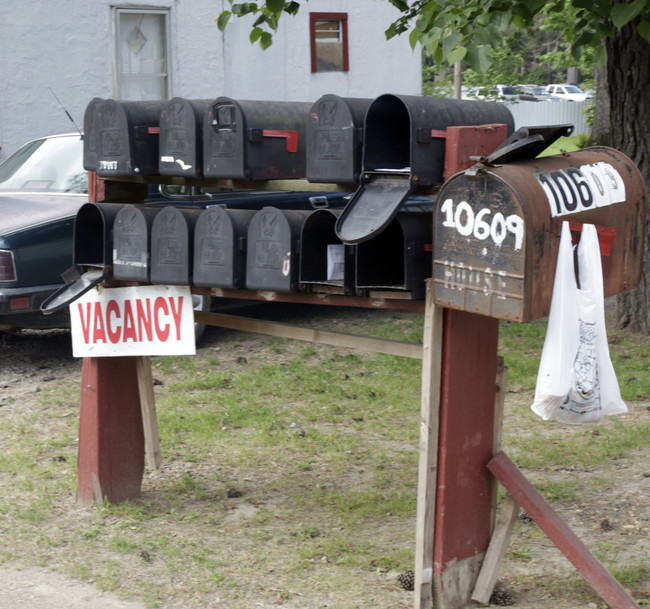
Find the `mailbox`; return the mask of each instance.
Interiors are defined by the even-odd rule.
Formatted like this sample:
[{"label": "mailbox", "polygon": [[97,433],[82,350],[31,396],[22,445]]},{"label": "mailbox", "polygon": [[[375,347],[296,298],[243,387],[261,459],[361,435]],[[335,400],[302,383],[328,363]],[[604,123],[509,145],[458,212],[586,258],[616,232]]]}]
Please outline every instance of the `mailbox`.
[{"label": "mailbox", "polygon": [[151,230],[154,219],[161,209],[139,205],[126,204],[120,209],[115,218],[113,226],[113,277],[120,280],[131,281],[148,282],[150,278],[150,246]]},{"label": "mailbox", "polygon": [[159,171],[160,175],[188,177],[203,177],[203,146],[202,142],[203,124],[203,118],[210,105],[210,100],[191,100],[175,97],[166,103],[160,114],[159,123],[160,128],[159,139]]},{"label": "mailbox", "polygon": [[432,258],[432,216],[431,212],[415,211],[400,211],[383,231],[373,238],[356,245],[356,281],[357,293],[364,294],[374,291],[392,291],[405,294],[395,294],[395,298],[407,296],[415,300],[424,300],[426,291],[425,280],[431,276]]},{"label": "mailbox", "polygon": [[276,102],[235,100],[227,97],[219,97],[213,102],[206,115],[203,126],[204,166],[204,176],[208,178],[225,178],[247,180],[293,179],[305,177],[305,155],[306,119],[312,104],[299,102]]},{"label": "mailbox", "polygon": [[182,209],[172,206],[168,206],[160,210],[152,222],[151,237],[150,279],[152,284],[190,285],[192,281],[191,275],[193,268],[193,237],[194,227],[201,211],[192,209]]},{"label": "mailbox", "polygon": [[364,121],[366,112],[372,100],[357,98],[344,98],[331,94],[326,94],[317,100],[311,107],[307,123],[307,147],[306,170],[307,179],[312,182],[335,183],[358,183],[361,167]]},{"label": "mailbox", "polygon": [[99,141],[99,128],[98,124],[99,114],[99,108],[104,100],[100,98],[93,98],[87,106],[84,115],[83,159],[83,168],[89,171],[97,171],[98,165],[98,157],[100,148]]},{"label": "mailbox", "polygon": [[359,243],[374,236],[388,225],[410,193],[418,186],[435,186],[443,183],[446,129],[452,126],[494,124],[505,124],[509,135],[514,129],[514,122],[510,112],[503,103],[386,94],[375,99],[368,108],[365,119],[361,184],[339,219],[336,230],[341,240],[347,243]]},{"label": "mailbox", "polygon": [[[84,150],[84,167],[91,170],[95,165],[98,176],[106,178],[158,174],[158,152],[159,116],[166,102],[156,101],[127,102],[110,99],[101,100],[96,99],[90,102],[84,120],[85,134],[90,146]],[[91,151],[94,146],[97,152]]]},{"label": "mailbox", "polygon": [[601,249],[605,297],[634,288],[641,279],[647,199],[644,180],[634,163],[622,153],[607,147],[595,147],[572,153],[492,165],[477,165],[450,178],[439,191],[434,219],[435,230],[433,264],[434,299],[437,304],[501,319],[524,322],[544,317],[549,314],[562,221],[568,220],[576,234],[584,223],[597,225]]},{"label": "mailbox", "polygon": [[313,212],[307,217],[302,227],[300,258],[300,288],[307,291],[318,292],[337,293],[349,295],[354,294],[355,286],[354,274],[355,270],[355,246],[343,244],[335,233],[335,223],[340,214],[340,210],[321,209]]},{"label": "mailbox", "polygon": [[219,206],[204,209],[199,216],[195,227],[194,248],[194,271],[193,276],[194,284],[198,286],[212,286],[241,289],[245,288],[247,240],[249,225],[257,210],[230,209]]},{"label": "mailbox", "polygon": [[251,221],[248,233],[246,283],[247,289],[258,290],[268,290],[282,292],[297,292],[299,288],[299,261],[301,229],[306,219],[311,212],[299,210],[283,210],[273,207],[264,207],[256,213]]},{"label": "mailbox", "polygon": [[[112,275],[113,226],[116,216],[124,205],[113,203],[86,203],[78,210],[75,222],[73,236],[73,266],[62,275],[66,285],[55,292],[42,303],[41,310],[46,315],[59,311],[66,307],[73,301]],[[87,267],[81,276],[77,267]]]}]

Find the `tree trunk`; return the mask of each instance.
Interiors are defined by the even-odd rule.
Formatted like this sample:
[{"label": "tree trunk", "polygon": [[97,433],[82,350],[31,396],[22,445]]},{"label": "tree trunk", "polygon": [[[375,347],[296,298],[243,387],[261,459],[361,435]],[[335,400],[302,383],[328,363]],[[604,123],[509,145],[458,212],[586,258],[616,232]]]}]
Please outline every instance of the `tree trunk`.
[{"label": "tree trunk", "polygon": [[[614,36],[607,39],[607,77],[610,101],[610,118],[612,146],[630,157],[638,167],[645,179],[646,187],[650,190],[650,101],[650,43],[641,37],[637,31],[638,19],[616,31]],[[639,288],[617,296],[618,325],[646,335],[650,334],[650,240],[648,219],[646,223],[646,237],[644,259],[644,268]]]},{"label": "tree trunk", "polygon": [[595,145],[612,146],[611,141],[610,112],[610,106],[609,91],[607,79],[607,73],[605,69],[596,68],[595,75],[596,85],[595,104],[594,121],[592,126],[591,139],[591,144]]}]

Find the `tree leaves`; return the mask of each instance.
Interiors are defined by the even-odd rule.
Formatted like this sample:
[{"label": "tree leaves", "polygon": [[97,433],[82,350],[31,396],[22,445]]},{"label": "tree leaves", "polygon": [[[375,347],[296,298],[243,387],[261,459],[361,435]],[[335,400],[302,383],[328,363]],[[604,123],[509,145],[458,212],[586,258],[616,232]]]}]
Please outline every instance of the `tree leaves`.
[{"label": "tree leaves", "polygon": [[[387,40],[408,31],[411,47],[415,48],[419,42],[439,64],[446,62],[451,65],[463,59],[475,70],[491,66],[491,51],[502,46],[512,26],[525,29],[532,26],[535,18],[543,11],[546,15],[553,15],[565,31],[566,40],[572,44],[572,55],[578,57],[587,48],[593,48],[597,58],[601,58],[605,50],[599,38],[613,34],[612,24],[617,30],[637,19],[638,34],[650,42],[650,4],[645,0],[613,3],[609,0],[385,0],[401,11],[401,15],[385,32]],[[307,0],[267,0],[263,2],[241,2],[229,0],[231,10],[225,10],[217,17],[217,25],[223,32],[232,16],[256,15],[257,19],[251,27],[250,40],[264,48],[271,46],[273,34],[283,13],[295,15]]]},{"label": "tree leaves", "polygon": [[645,2],[641,0],[635,0],[637,1],[630,4],[618,3],[613,5],[611,11],[611,18],[615,27],[619,29],[628,23],[638,15],[639,15],[645,6]]},{"label": "tree leaves", "polygon": [[255,2],[237,2],[233,0],[229,0],[231,11],[225,10],[220,13],[216,20],[219,31],[224,31],[232,16],[241,17],[252,15],[257,16],[251,27],[249,37],[250,43],[259,43],[260,47],[264,50],[271,46],[273,39],[273,32],[277,31],[279,20],[283,12],[294,16],[300,10],[300,2],[293,0],[267,0],[263,5]]}]

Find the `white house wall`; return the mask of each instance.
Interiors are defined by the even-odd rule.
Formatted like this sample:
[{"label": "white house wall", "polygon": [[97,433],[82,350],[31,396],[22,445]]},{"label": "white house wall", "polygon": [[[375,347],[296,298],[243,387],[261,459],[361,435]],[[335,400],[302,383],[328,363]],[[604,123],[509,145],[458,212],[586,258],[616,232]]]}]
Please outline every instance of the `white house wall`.
[{"label": "white house wall", "polygon": [[[353,97],[373,97],[385,93],[421,94],[421,66],[419,50],[412,51],[405,35],[387,42],[383,32],[398,16],[397,10],[386,0],[309,0],[295,17],[283,17],[271,48],[265,51],[249,43],[250,19],[233,19],[224,34],[218,30],[215,19],[222,10],[230,7],[226,0],[151,0],[140,3],[99,0],[68,0],[53,4],[51,0],[22,0],[13,2],[2,0],[0,4],[0,80],[2,87],[0,102],[0,162],[28,140],[43,135],[75,130],[50,91],[54,91],[79,126],[83,127],[83,115],[88,102],[94,97],[115,98],[114,69],[115,49],[111,5],[126,8],[170,8],[171,52],[171,95],[191,99],[212,98],[222,95],[243,99],[313,101],[326,92]],[[310,73],[309,16],[309,12],[343,12],[348,13],[349,73]]]}]

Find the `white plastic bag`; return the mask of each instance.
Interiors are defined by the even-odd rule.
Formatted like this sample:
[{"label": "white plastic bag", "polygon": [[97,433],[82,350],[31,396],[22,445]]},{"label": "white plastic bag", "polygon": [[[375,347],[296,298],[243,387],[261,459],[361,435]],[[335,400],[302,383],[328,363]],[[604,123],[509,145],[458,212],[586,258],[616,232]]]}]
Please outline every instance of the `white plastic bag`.
[{"label": "white plastic bag", "polygon": [[603,416],[627,412],[627,407],[621,398],[618,384],[609,353],[606,333],[601,259],[597,233],[594,225],[584,224],[578,250],[578,264],[580,288],[576,285],[572,244],[568,221],[562,224],[562,231],[546,337],[541,358],[532,410],[543,419],[572,424],[599,422]]}]

